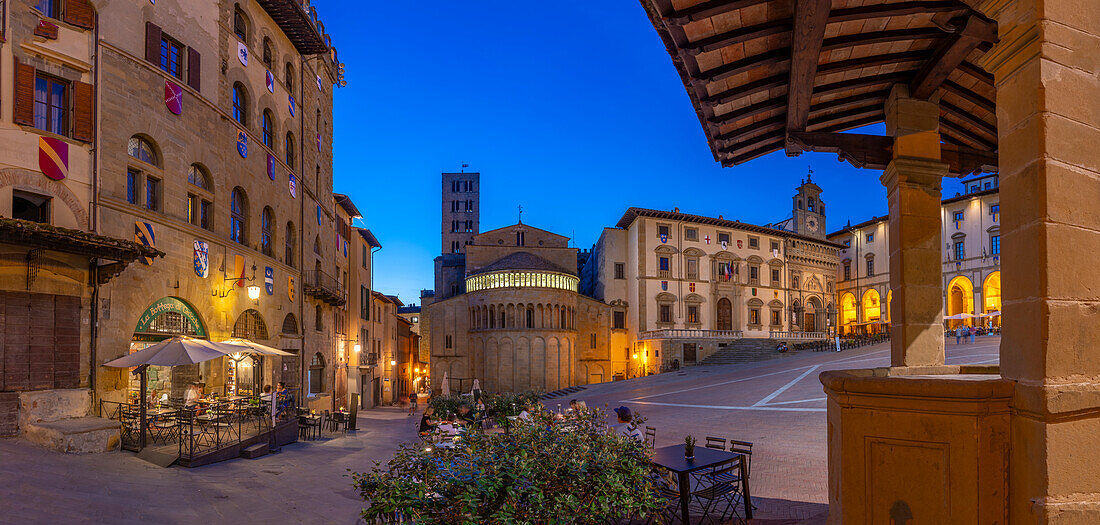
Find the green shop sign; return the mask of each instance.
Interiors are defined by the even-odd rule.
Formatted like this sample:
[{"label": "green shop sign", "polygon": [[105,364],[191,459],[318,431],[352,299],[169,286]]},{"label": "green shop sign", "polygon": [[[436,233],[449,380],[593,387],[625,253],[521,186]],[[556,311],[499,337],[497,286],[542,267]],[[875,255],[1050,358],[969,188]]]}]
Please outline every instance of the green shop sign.
[{"label": "green shop sign", "polygon": [[196,337],[204,338],[208,336],[200,317],[186,302],[174,297],[165,297],[153,303],[140,317],[135,330],[135,334],[165,333],[163,330],[154,329],[153,325],[155,320],[166,313],[173,312],[180,314],[190,325]]}]

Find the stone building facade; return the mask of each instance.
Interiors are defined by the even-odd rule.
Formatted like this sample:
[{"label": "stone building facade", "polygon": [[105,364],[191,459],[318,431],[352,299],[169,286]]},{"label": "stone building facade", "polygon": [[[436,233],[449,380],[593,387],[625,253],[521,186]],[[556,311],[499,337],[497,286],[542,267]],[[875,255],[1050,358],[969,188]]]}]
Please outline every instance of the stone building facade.
[{"label": "stone building facade", "polygon": [[582,291],[611,307],[616,346],[612,358],[616,375],[634,376],[697,362],[735,341],[742,338],[823,339],[835,323],[835,276],[840,246],[824,240],[825,217],[820,188],[807,180],[799,187],[793,200],[792,218],[768,227],[679,212],[629,208],[614,228],[606,228],[595,245],[582,274]]},{"label": "stone building facade", "polygon": [[469,391],[474,379],[479,379],[481,387],[490,391],[551,391],[571,386],[609,380],[611,375],[611,310],[606,304],[578,293],[577,249],[568,246],[569,238],[520,223],[472,236],[472,242],[462,248],[464,283],[459,293],[437,297],[423,296],[421,328],[430,349],[430,364],[433,389],[439,389],[445,376],[451,390]]},{"label": "stone building facade", "polygon": [[[994,327],[1000,325],[1000,317],[1001,305],[999,176],[992,174],[963,181],[964,193],[942,200],[941,207],[942,238],[944,243],[942,269],[944,317],[969,314],[977,317],[947,320],[947,327],[952,328],[960,325]],[[828,235],[829,240],[844,245],[837,277],[839,327],[842,333],[881,333],[887,329],[890,318],[890,309],[889,226],[887,217],[876,217],[862,223],[849,226]]]},{"label": "stone building facade", "polygon": [[[326,409],[346,402],[346,362],[348,273],[351,212],[332,193],[332,93],[341,78],[335,51],[310,5],[292,1],[110,2],[76,0],[30,1],[4,1],[0,48],[0,99],[5,100],[0,115],[0,216],[32,219],[110,239],[135,241],[165,253],[163,258],[147,257],[127,267],[105,258],[63,261],[74,270],[62,272],[53,255],[42,260],[42,293],[67,286],[72,297],[80,297],[80,384],[96,394],[96,400],[123,401],[134,392],[128,372],[100,365],[169,335],[190,335],[216,340],[239,336],[295,353],[295,357],[263,359],[245,373],[224,359],[160,372],[153,383],[175,397],[192,381],[218,393],[285,381],[303,404]],[[4,273],[26,273],[26,247],[16,247],[5,260]],[[251,286],[260,289],[257,299],[249,298]]]}]

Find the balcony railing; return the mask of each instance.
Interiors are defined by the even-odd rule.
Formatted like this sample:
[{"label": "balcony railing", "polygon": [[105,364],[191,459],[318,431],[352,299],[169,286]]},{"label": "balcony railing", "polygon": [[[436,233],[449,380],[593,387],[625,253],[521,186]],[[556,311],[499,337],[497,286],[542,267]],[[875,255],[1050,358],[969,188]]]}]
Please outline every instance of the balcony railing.
[{"label": "balcony railing", "polygon": [[740,330],[716,330],[694,329],[662,329],[658,330],[647,331],[640,334],[640,339],[644,340],[659,339],[740,339],[744,333]]},{"label": "balcony railing", "polygon": [[830,335],[826,332],[811,332],[789,331],[770,331],[769,337],[775,339],[809,340],[818,340],[827,339]]},{"label": "balcony railing", "polygon": [[322,271],[316,270],[312,270],[303,272],[303,290],[305,294],[319,299],[335,306],[341,306],[347,303],[347,294],[345,289],[338,279]]}]

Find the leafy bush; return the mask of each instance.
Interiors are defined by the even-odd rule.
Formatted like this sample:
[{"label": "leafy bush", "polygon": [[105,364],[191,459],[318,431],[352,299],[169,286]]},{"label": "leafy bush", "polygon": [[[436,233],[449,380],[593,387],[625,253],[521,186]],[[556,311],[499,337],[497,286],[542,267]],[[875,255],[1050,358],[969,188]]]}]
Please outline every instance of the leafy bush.
[{"label": "leafy bush", "polygon": [[592,524],[629,516],[649,517],[665,505],[651,477],[647,445],[631,438],[609,433],[601,409],[587,410],[570,417],[570,424],[554,424],[554,414],[538,409],[530,422],[514,426],[510,434],[468,433],[451,450],[423,444],[403,444],[385,468],[376,463],[370,472],[353,473],[354,486],[369,505],[361,514],[367,522],[413,521],[418,524],[528,524],[569,523]]},{"label": "leafy bush", "polygon": [[[498,394],[483,392],[480,397],[486,408],[487,415],[501,425],[505,417],[518,415],[526,405],[538,402],[542,394],[537,392],[511,393]],[[448,414],[457,414],[459,407],[463,404],[469,404],[473,409],[474,403],[472,397],[465,394],[454,394],[447,396],[438,395],[432,397],[428,403],[435,411],[436,417],[442,417]]]}]

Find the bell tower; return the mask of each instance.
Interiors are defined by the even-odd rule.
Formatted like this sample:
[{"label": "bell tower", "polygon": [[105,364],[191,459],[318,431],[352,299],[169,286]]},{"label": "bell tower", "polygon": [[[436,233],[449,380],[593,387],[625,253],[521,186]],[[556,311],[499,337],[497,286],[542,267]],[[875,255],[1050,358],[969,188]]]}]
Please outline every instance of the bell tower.
[{"label": "bell tower", "polygon": [[797,193],[793,198],[793,220],[795,232],[799,234],[818,239],[824,240],[826,233],[825,203],[821,199],[822,189],[812,182],[812,169],[797,189]]}]

